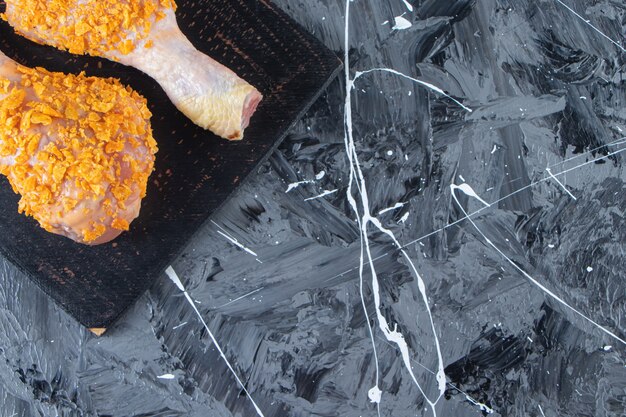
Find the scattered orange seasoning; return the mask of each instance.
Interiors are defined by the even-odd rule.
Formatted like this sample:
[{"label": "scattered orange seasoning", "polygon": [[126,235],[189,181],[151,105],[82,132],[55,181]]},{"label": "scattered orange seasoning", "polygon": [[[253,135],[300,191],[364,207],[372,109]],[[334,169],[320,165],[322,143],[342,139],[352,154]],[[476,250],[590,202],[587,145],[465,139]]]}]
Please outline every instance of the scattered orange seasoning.
[{"label": "scattered orange seasoning", "polygon": [[[12,18],[11,24],[23,35],[22,29],[31,33],[30,39],[37,41],[36,37],[40,37],[55,46],[76,54],[87,54],[98,55],[111,51],[116,51],[125,55],[131,52],[147,38],[154,23],[165,16],[164,11],[176,9],[175,0],[9,0],[6,4],[19,10]],[[144,46],[149,47],[153,44],[149,40]],[[48,39],[51,33],[57,36],[53,39]],[[6,15],[1,16],[6,20]]]},{"label": "scattered orange seasoning", "polygon": [[120,218],[116,218],[112,223],[112,227],[116,229],[125,231],[129,229],[129,223],[125,220]]},{"label": "scattered orange seasoning", "polygon": [[83,238],[86,242],[90,242],[95,240],[99,237],[103,235],[106,230],[105,226],[101,224],[98,224],[94,222],[91,228],[90,229],[86,229],[83,233]]},{"label": "scattered orange seasoning", "polygon": [[[0,174],[7,176],[14,191],[20,194],[19,211],[36,219],[46,230],[58,232],[61,227],[59,220],[66,215],[71,217],[79,213],[89,218],[77,239],[89,243],[103,235],[107,229],[128,230],[128,222],[123,218],[129,199],[145,195],[148,178],[153,169],[154,155],[158,149],[153,138],[149,121],[151,115],[144,98],[131,89],[120,84],[117,80],[49,72],[43,69],[34,69],[18,66],[19,81],[10,81],[0,76]],[[133,155],[132,163],[128,163],[130,143],[139,143],[144,150]],[[145,132],[140,137],[132,132]]]}]

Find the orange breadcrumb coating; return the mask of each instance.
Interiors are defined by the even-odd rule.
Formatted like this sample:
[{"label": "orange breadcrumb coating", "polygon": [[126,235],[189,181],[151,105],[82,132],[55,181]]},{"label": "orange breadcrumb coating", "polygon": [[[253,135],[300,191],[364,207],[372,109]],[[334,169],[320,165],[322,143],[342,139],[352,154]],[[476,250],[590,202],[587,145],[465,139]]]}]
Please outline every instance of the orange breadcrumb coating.
[{"label": "orange breadcrumb coating", "polygon": [[[128,230],[129,222],[121,217],[133,190],[143,198],[145,194],[148,178],[153,169],[154,154],[158,150],[149,123],[150,114],[144,98],[131,89],[120,84],[117,80],[49,72],[41,68],[33,69],[17,65],[19,80],[0,77],[0,174],[7,176],[15,192],[20,194],[19,211],[35,218],[47,231],[58,231],[59,226],[53,221],[77,210],[88,216],[101,207],[109,218],[94,219],[80,232],[85,243],[92,242],[104,234],[109,226],[118,230]],[[146,149],[144,160],[129,156],[129,152],[143,145]],[[90,200],[98,204],[80,204]]]},{"label": "orange breadcrumb coating", "polygon": [[[163,10],[176,9],[175,0],[12,0],[11,4],[20,10],[13,25],[17,28],[29,28],[35,36],[45,40],[50,44],[76,54],[87,54],[98,55],[111,51],[116,51],[124,55],[131,52],[149,35],[153,23],[165,17]],[[48,39],[50,33],[56,34],[56,39]],[[151,47],[152,43],[148,41],[144,47]],[[1,16],[6,21],[6,15]]]}]

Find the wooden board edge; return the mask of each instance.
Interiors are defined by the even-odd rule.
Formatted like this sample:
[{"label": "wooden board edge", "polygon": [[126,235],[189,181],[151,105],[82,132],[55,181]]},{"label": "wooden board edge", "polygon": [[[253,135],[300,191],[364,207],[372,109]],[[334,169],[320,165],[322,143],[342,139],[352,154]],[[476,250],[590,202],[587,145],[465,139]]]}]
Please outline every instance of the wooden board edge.
[{"label": "wooden board edge", "polygon": [[99,328],[93,327],[95,328],[89,328],[88,330],[98,337],[102,336],[106,331],[108,329],[104,328]]}]

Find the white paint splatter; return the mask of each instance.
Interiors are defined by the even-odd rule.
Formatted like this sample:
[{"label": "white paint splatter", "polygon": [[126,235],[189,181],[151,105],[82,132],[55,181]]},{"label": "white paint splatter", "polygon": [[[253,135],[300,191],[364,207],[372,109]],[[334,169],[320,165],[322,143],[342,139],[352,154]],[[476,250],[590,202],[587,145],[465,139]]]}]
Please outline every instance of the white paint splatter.
[{"label": "white paint splatter", "polygon": [[410,212],[406,212],[400,219],[398,222],[399,223],[404,223],[408,220]]},{"label": "white paint splatter", "polygon": [[[437,234],[466,220],[470,217],[475,217],[484,211],[489,207],[485,206],[480,208],[477,210],[448,224],[407,243],[402,247],[407,247]],[[614,156],[626,151],[625,147],[598,157],[586,161],[573,167],[564,170],[555,174],[556,175],[565,174],[587,165],[596,164],[600,161],[604,161]],[[516,195],[537,185],[550,180],[550,177],[546,177],[533,182],[510,193],[492,202],[491,205],[496,206],[500,203]],[[570,158],[572,159],[591,154],[593,151],[589,151]],[[555,246],[548,245],[549,247],[554,248]],[[387,256],[384,253],[381,257]]]},{"label": "white paint splatter", "polygon": [[[355,144],[348,139],[353,136],[351,97],[351,92],[354,87],[354,81],[350,77],[349,50],[349,32],[350,10],[350,0],[346,0],[345,6],[344,37],[344,71],[346,83],[346,96],[344,104],[344,127],[345,131],[344,138],[344,143],[346,147],[350,171],[348,188],[346,194],[348,200],[351,207],[355,210],[356,220],[359,226],[359,230],[362,230],[363,225],[358,212],[356,202],[352,194],[352,186],[355,178],[354,157],[353,149]],[[359,274],[359,289],[362,308],[366,319],[365,321],[371,341],[374,359],[375,371],[375,384],[373,388],[368,391],[368,397],[372,400],[376,402],[377,412],[380,417],[380,405],[382,394],[378,386],[380,375],[378,355],[369,314],[366,304],[364,293],[364,240],[363,233],[360,233],[360,251]]]},{"label": "white paint splatter", "polygon": [[296,182],[288,184],[288,187],[285,193],[288,193],[300,186],[300,185],[313,183],[316,181],[310,180],[304,180],[302,181]]},{"label": "white paint splatter", "polygon": [[164,374],[156,377],[159,379],[161,379],[172,380],[176,378],[175,375],[167,373],[168,374]]},{"label": "white paint splatter", "polygon": [[227,306],[241,300],[254,294],[264,289],[266,287],[261,287],[243,295],[215,308],[218,309]]},{"label": "white paint splatter", "polygon": [[183,293],[196,314],[200,320],[211,339],[215,347],[218,351],[228,367],[230,371],[242,389],[253,405],[257,413],[260,417],[264,417],[264,415],[252,397],[228,360],[219,344],[200,313],[192,299],[186,290],[172,266],[169,266],[165,272],[170,279]]},{"label": "white paint splatter", "polygon": [[379,386],[373,386],[368,392],[368,397],[370,401],[376,403],[380,403],[382,396],[382,391],[377,387]]},{"label": "white paint splatter", "polygon": [[595,269],[593,267],[589,266],[586,268],[587,272],[591,272]]},{"label": "white paint splatter", "polygon": [[461,191],[465,194],[471,197],[473,197],[479,201],[487,207],[490,207],[491,205],[477,195],[470,185],[466,183],[460,185],[456,185],[452,184],[451,187],[453,194],[456,189]]},{"label": "white paint splatter", "polygon": [[249,249],[242,244],[237,241],[238,240],[234,238],[221,231],[216,231],[221,235],[227,239],[236,246],[248,253],[254,256],[258,256],[255,252]]},{"label": "white paint splatter", "polygon": [[604,347],[603,345],[603,350],[606,351],[610,351],[612,348],[612,346],[610,345],[605,345]]},{"label": "white paint splatter", "polygon": [[616,41],[611,38],[595,26],[587,19],[586,19],[561,0],[555,0],[560,4],[567,9],[581,20],[586,24],[592,28],[601,35],[615,45],[624,52],[626,52],[626,48],[625,48],[620,44]]},{"label": "white paint splatter", "polygon": [[576,201],[577,199],[566,187],[551,171],[550,168],[546,168],[546,170],[552,179],[557,182],[560,187],[574,200]]},{"label": "white paint splatter", "polygon": [[402,0],[407,8],[408,10],[412,12],[413,10],[413,6],[406,0]]},{"label": "white paint splatter", "polygon": [[[368,265],[372,279],[371,283],[378,326],[388,341],[395,343],[400,351],[406,369],[414,383],[429,405],[434,416],[436,416],[435,405],[444,394],[446,385],[446,381],[440,345],[426,293],[426,287],[424,282],[408,254],[404,251],[392,232],[384,228],[378,219],[371,216],[371,210],[365,181],[358,158],[353,134],[351,98],[356,79],[369,72],[378,71],[389,72],[414,81],[447,96],[442,90],[427,83],[414,79],[396,71],[385,68],[379,68],[357,73],[353,79],[350,78],[349,39],[350,0],[346,0],[345,14],[344,55],[344,68],[346,85],[345,110],[345,129],[344,142],[349,163],[350,171],[349,181],[346,196],[355,215],[361,231],[360,235],[361,247],[359,270],[359,276],[362,306],[365,314],[374,352],[376,371],[376,384],[369,392],[370,399],[376,402],[379,415],[382,393],[377,385],[380,378],[377,353],[372,329],[369,323],[369,316],[364,298],[363,283],[364,251],[367,256]],[[407,343],[401,333],[397,331],[397,324],[392,331],[386,318],[381,311],[380,287],[368,236],[368,224],[371,224],[391,238],[409,264],[411,269],[417,280],[419,290],[429,318],[438,360],[437,365],[436,379],[438,383],[439,393],[435,400],[431,400],[422,388],[413,371]],[[360,206],[356,201],[352,192],[355,181],[360,200]]]},{"label": "white paint splatter", "polygon": [[[606,334],[626,345],[626,340],[622,339],[614,333],[597,323],[587,316],[570,305],[553,292],[530,275],[507,256],[488,238],[471,218],[460,203],[454,190],[460,188],[451,184],[451,193],[453,198],[465,216],[465,217],[474,227],[483,238],[487,244],[497,251],[509,263],[523,275],[532,283],[540,289],[546,294],[576,314],[602,331]],[[472,192],[465,192],[469,195],[474,196],[477,194],[466,184]],[[481,201],[482,201],[479,197],[475,196]]]},{"label": "white paint splatter", "polygon": [[253,256],[258,257],[258,255],[253,251],[242,244],[235,238],[231,236],[227,233],[225,229],[224,229],[215,222],[212,219],[211,221],[214,225],[220,229],[216,232],[228,240],[233,244],[247,253]]},{"label": "white paint splatter", "polygon": [[494,154],[497,150],[497,148],[498,150],[497,145],[496,146],[494,143],[493,148],[491,152],[491,154]]},{"label": "white paint splatter", "polygon": [[[363,236],[361,236],[361,261],[358,267],[352,267],[329,278],[323,282],[327,282],[346,275],[358,269],[359,271],[359,285],[363,312],[366,318],[366,324],[371,338],[376,369],[376,382],[379,378],[379,369],[377,352],[370,323],[370,317],[365,303],[363,285]],[[422,236],[402,246],[401,249],[417,243],[423,246],[422,241],[430,237],[459,224],[480,214],[489,207],[485,206],[478,209],[470,214],[464,213],[465,215],[455,221]],[[626,147],[595,158],[592,158],[584,162],[570,168],[563,170],[555,175],[558,175],[573,171],[585,166],[595,164],[620,154],[626,151]],[[494,206],[521,192],[534,186],[549,181],[549,176],[535,181],[500,198],[490,204]],[[582,153],[567,159],[557,164],[562,164],[568,161],[589,156],[599,149],[595,148]],[[352,131],[352,116],[350,112],[346,112],[346,130],[351,133]],[[615,146],[621,144],[626,143],[626,137],[621,138],[601,146]],[[348,31],[348,13],[346,13],[346,40],[345,51],[349,50],[347,41]],[[384,253],[370,260],[373,262],[389,256],[389,253]],[[349,179],[350,183],[354,181],[352,176],[355,168],[350,164],[350,169],[351,175]],[[348,194],[348,199],[351,204],[357,204],[352,196]],[[343,67],[346,74],[346,80],[349,80],[349,71],[347,67]],[[352,154],[348,152],[348,159],[352,163],[354,158]],[[361,230],[361,219],[357,215],[356,219]],[[449,383],[448,384],[463,393],[463,391]],[[346,110],[351,108],[346,100]],[[548,244],[548,247],[555,248],[555,244]],[[349,88],[354,88],[353,83]],[[409,159],[406,155],[404,159]],[[504,268],[500,267],[503,272]],[[348,140],[346,136],[345,141]],[[576,390],[579,395],[581,394]]]},{"label": "white paint splatter", "polygon": [[478,407],[482,411],[486,412],[488,414],[493,414],[494,410],[485,404],[482,403],[475,400],[468,395],[466,393],[465,397],[467,401]]},{"label": "white paint splatter", "polygon": [[539,411],[540,411],[542,416],[545,417],[546,417],[542,409],[541,405],[538,404]]},{"label": "white paint splatter", "polygon": [[[562,165],[573,160],[581,158],[585,158],[604,148],[609,147],[625,144],[626,142],[626,137],[621,137],[619,138],[607,143],[588,150],[586,152],[578,154],[560,161],[548,167],[553,168]],[[594,163],[600,160],[602,160],[619,153],[625,149],[623,149],[613,153],[596,159]],[[565,173],[569,171],[563,171],[554,175],[560,175]],[[585,163],[574,168],[578,168],[588,164]]]},{"label": "white paint splatter", "polygon": [[375,68],[367,70],[356,72],[354,79],[350,83],[350,87],[354,89],[354,84],[358,79],[364,75],[374,72],[385,72],[393,74],[412,81],[429,89],[436,92],[441,95],[446,97],[460,106],[466,111],[471,113],[473,110],[466,106],[445,92],[440,88],[436,86],[431,84],[409,76],[400,72],[399,71],[387,68]]},{"label": "white paint splatter", "polygon": [[391,28],[394,30],[404,30],[410,28],[413,24],[405,18],[401,16],[396,16],[394,19],[395,25]]},{"label": "white paint splatter", "polygon": [[399,203],[401,202],[397,203],[394,206],[383,209],[378,212],[378,215],[382,215],[383,214],[397,209],[402,207],[407,204],[405,203]]},{"label": "white paint splatter", "polygon": [[316,180],[321,180],[325,177],[326,173],[323,169],[322,171],[315,175],[315,181],[313,180],[305,180],[292,183],[288,184],[288,187],[285,193],[288,193],[297,188],[301,185],[308,184],[312,184],[316,182]]},{"label": "white paint splatter", "polygon": [[326,190],[320,194],[316,196],[308,198],[307,198],[303,201],[309,201],[325,197],[326,196],[331,195],[337,192],[338,190],[339,189],[336,189],[332,190]]},{"label": "white paint splatter", "polygon": [[178,325],[173,327],[172,329],[175,330],[184,326],[189,323],[186,321]]},{"label": "white paint splatter", "polygon": [[180,291],[185,292],[185,288],[177,275],[171,266],[170,266],[166,269],[166,273],[172,282],[177,286]]},{"label": "white paint splatter", "polygon": [[[462,389],[448,381],[447,380],[446,385],[455,390],[461,393],[465,396],[468,401],[477,406],[482,410],[490,414],[494,412],[494,410],[488,406],[471,397],[468,393],[462,390]],[[413,359],[412,362],[422,368],[426,371],[433,375],[437,375],[432,370],[425,366],[421,363]],[[381,340],[386,343],[390,346],[394,347],[394,345],[390,343],[386,340],[379,337],[377,337]]]}]

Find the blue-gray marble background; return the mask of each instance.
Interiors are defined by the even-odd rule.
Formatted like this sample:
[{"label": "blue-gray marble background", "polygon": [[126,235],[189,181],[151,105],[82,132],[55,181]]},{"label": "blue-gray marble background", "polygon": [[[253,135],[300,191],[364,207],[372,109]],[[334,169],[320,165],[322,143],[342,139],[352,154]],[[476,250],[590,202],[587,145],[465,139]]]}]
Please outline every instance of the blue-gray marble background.
[{"label": "blue-gray marble background", "polygon": [[[264,416],[433,416],[432,403],[439,397],[435,334],[440,345],[446,390],[433,407],[438,416],[626,416],[626,179],[621,151],[626,149],[626,3],[621,0],[352,0],[349,33],[350,78],[356,71],[389,68],[444,90],[473,111],[468,112],[451,100],[404,77],[380,71],[361,75],[352,91],[353,142],[368,196],[367,210],[402,244],[404,257],[390,237],[370,224],[364,237],[347,197],[351,163],[346,154],[344,107],[346,78],[337,79],[301,121],[299,121],[281,147],[215,216],[173,266],[230,364]],[[256,411],[185,297],[165,274],[104,337],[97,338],[83,328],[6,261],[0,262],[0,416],[257,416]],[[344,48],[344,0],[274,0],[299,23],[342,57]],[[408,363],[382,330],[379,314],[406,342]],[[368,263],[359,271],[362,249],[368,243],[379,285],[376,289]],[[382,391],[379,408],[367,396],[376,384]],[[479,199],[459,190],[453,199],[450,184],[466,185]],[[435,333],[418,284],[422,277]],[[355,184],[351,186],[362,216],[364,206]]]}]

